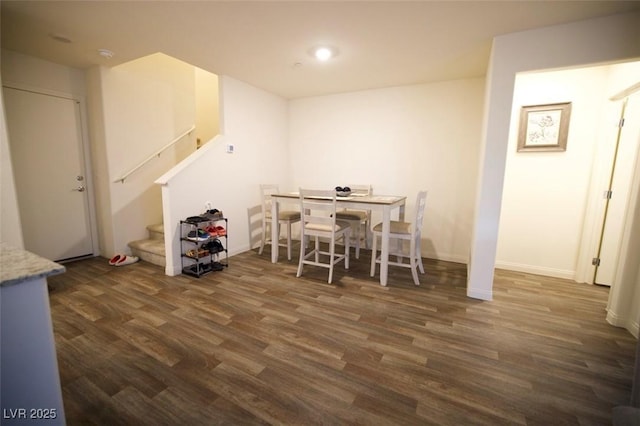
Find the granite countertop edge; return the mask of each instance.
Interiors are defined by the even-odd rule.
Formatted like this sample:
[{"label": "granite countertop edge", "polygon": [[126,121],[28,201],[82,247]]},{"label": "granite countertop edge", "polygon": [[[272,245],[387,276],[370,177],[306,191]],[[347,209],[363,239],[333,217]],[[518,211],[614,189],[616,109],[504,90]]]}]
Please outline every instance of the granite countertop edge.
[{"label": "granite countertop edge", "polygon": [[66,268],[62,265],[27,251],[13,247],[5,243],[0,243],[0,286],[5,286],[18,284],[40,278],[60,274],[65,272]]}]

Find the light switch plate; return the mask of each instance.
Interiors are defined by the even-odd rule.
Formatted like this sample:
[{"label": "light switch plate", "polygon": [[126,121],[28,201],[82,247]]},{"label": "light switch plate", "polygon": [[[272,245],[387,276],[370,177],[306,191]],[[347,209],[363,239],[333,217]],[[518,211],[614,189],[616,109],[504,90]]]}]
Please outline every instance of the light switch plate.
[{"label": "light switch plate", "polygon": [[234,145],[232,144],[227,144],[226,147],[226,152],[231,154],[234,153]]}]

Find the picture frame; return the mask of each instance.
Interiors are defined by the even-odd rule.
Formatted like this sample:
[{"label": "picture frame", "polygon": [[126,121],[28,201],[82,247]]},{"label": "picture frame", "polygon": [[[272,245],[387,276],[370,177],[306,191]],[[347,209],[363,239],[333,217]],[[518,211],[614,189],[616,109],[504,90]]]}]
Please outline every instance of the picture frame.
[{"label": "picture frame", "polygon": [[549,104],[521,106],[517,151],[522,152],[533,151],[531,152],[554,151],[566,151],[568,132],[571,110],[571,102]]}]

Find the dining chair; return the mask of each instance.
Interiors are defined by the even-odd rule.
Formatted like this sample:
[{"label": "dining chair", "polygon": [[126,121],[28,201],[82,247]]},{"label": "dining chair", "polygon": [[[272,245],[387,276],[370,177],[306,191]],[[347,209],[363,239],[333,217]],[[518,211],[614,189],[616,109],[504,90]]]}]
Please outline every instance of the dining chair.
[{"label": "dining chair", "polygon": [[[336,190],[316,190],[300,188],[299,198],[300,202],[300,210],[302,214],[301,225],[301,234],[300,257],[297,273],[297,277],[301,277],[304,264],[329,268],[328,284],[332,282],[334,266],[344,260],[345,269],[349,269],[350,234],[351,230],[349,222],[336,219]],[[320,238],[329,239],[328,251],[322,251],[320,244]],[[336,244],[341,238],[344,242],[344,253],[336,253]],[[315,241],[314,248],[307,252],[307,248],[310,237],[314,237]],[[328,262],[321,262],[321,257],[329,257]]]},{"label": "dining chair", "polygon": [[[355,243],[355,257],[359,260],[361,241],[364,238],[365,248],[369,249],[369,229],[371,221],[371,210],[342,209],[336,212],[337,219],[349,221],[352,229],[352,238]],[[368,196],[372,194],[372,185],[350,185],[351,192],[351,196],[357,197],[362,196]],[[362,230],[364,230],[364,235],[360,235]]]},{"label": "dining chair", "polygon": [[[396,221],[390,221],[390,228],[389,243],[390,251],[388,264],[401,267],[410,268],[412,273],[414,283],[416,286],[420,284],[418,279],[417,268],[423,274],[425,273],[421,253],[421,233],[423,222],[427,195],[427,191],[420,191],[417,196],[415,208],[415,213],[412,222]],[[381,263],[380,258],[377,252],[377,239],[382,236],[382,222],[372,228],[373,236],[370,277],[375,277],[376,264]],[[409,263],[403,262],[403,257],[407,257],[407,254],[402,252],[403,241],[409,240],[409,251],[408,255]],[[391,244],[391,240],[397,240],[399,243],[395,252],[391,252],[391,247],[396,246]],[[397,261],[390,260],[392,255],[397,257]]]},{"label": "dining chair", "polygon": [[[278,185],[272,184],[260,184],[262,203],[262,234],[259,254],[262,254],[265,244],[270,240],[272,217],[272,200],[271,195],[280,191]],[[280,235],[280,225],[286,225],[287,234],[286,237],[287,239],[286,244],[278,242],[278,246],[287,247],[287,254],[288,260],[292,260],[292,224],[300,221],[301,216],[299,211],[291,210],[285,210],[278,213],[278,227],[277,234]]]}]

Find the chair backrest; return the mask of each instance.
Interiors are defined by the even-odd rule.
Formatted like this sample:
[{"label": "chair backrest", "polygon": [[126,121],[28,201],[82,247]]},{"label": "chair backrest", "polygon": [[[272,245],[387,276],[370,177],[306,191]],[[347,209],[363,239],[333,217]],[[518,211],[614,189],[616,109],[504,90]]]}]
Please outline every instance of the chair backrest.
[{"label": "chair backrest", "polygon": [[[351,195],[362,196],[368,196],[372,194],[372,186],[370,185],[353,184],[348,186],[351,190]],[[367,214],[369,221],[371,218],[371,210],[360,210]],[[350,210],[346,208],[342,210]],[[361,209],[356,209],[359,210]]]},{"label": "chair backrest", "polygon": [[321,190],[307,189],[299,188],[299,194],[302,229],[303,235],[306,231],[308,226],[312,225],[316,234],[319,229],[326,229],[326,234],[332,234],[336,223],[336,190]]},{"label": "chair backrest", "polygon": [[270,215],[271,211],[271,195],[279,193],[279,188],[277,184],[261,184],[260,187],[261,191],[262,205],[262,212],[263,216]]},{"label": "chair backrest", "polygon": [[372,194],[372,186],[370,185],[359,185],[356,184],[352,185],[348,185],[351,190],[351,194],[365,195],[367,196]]},{"label": "chair backrest", "polygon": [[421,235],[424,218],[425,209],[426,205],[427,191],[419,191],[416,200],[414,220],[412,229],[414,235]]}]

